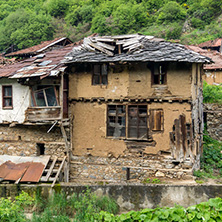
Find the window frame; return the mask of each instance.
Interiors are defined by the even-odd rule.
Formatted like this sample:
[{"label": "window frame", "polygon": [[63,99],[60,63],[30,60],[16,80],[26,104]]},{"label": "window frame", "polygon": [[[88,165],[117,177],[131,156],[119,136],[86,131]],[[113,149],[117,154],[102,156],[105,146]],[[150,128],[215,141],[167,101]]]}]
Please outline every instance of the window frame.
[{"label": "window frame", "polygon": [[[126,126],[127,118],[126,105],[118,104],[110,104],[108,105],[107,106],[107,115],[106,130],[106,136],[110,138],[126,138],[127,134],[126,136]],[[125,136],[121,136],[121,135],[118,137],[108,135],[108,128],[112,126],[109,125],[109,122],[110,124],[109,117],[112,117],[110,116],[115,117],[115,125],[118,121],[118,117],[125,117],[125,126],[123,126],[125,129]],[[116,113],[114,114],[110,114],[109,111],[109,109],[110,111],[109,106],[115,106],[116,108]],[[125,113],[119,113],[117,108],[119,107],[117,106],[121,106],[125,107],[124,110],[125,108]],[[114,129],[115,131],[115,126]]]},{"label": "window frame", "polygon": [[[127,122],[127,128],[126,126],[127,134],[127,139],[129,140],[148,140],[148,123],[149,119],[148,112],[148,104],[144,105],[145,104],[130,104],[128,105],[127,106],[127,117],[128,115]],[[130,125],[130,121],[129,120],[132,115],[130,115],[130,110],[129,112],[130,107],[135,107],[137,108],[136,117],[136,126]],[[134,129],[132,128],[136,129],[137,135],[137,137],[131,137],[129,136],[130,132],[129,133],[130,129]],[[143,139],[140,136],[139,138],[140,130],[141,129],[146,129],[146,137]],[[146,113],[144,117],[144,114],[139,114],[139,109],[143,106],[146,107]],[[140,125],[139,123],[141,119],[142,118],[146,118],[146,127]]]},{"label": "window frame", "polygon": [[[9,110],[9,109],[13,109],[13,88],[12,85],[2,85],[2,109]],[[5,88],[6,88],[9,87],[11,88],[11,96],[5,96]],[[12,105],[10,106],[5,106],[5,100],[7,99],[11,99],[11,103]]]},{"label": "window frame", "polygon": [[[32,97],[33,105],[30,106],[33,107],[42,107],[40,108],[45,107],[49,108],[53,107],[57,107],[59,106],[59,102],[57,93],[56,88],[53,84],[52,86],[48,86],[44,88],[35,90],[31,89],[31,93]],[[53,88],[55,95],[55,97],[57,104],[56,106],[50,106],[48,105],[48,101],[45,90],[50,88]],[[41,92],[39,91],[43,91],[44,100],[46,105],[44,106],[37,106],[36,98],[35,97],[35,93],[37,92]]]},{"label": "window frame", "polygon": [[[107,104],[106,115],[106,138],[115,139],[124,139],[130,141],[148,141],[150,132],[155,133],[160,133],[164,131],[164,110],[160,108],[161,109],[149,109],[149,104],[145,103],[147,104],[124,104],[116,103],[114,104],[110,103],[112,104]],[[129,131],[130,127],[129,120],[129,115],[130,117],[129,110],[130,106],[138,106],[136,107],[142,106],[146,106],[146,115],[141,118],[146,118],[146,132],[147,130],[146,138],[144,138],[144,139],[138,136],[138,131],[140,127],[138,128],[137,126],[137,137],[129,137]],[[114,136],[108,135],[109,121],[109,106],[125,106],[125,127],[124,125],[125,131],[125,136],[116,137]],[[150,117],[151,111],[152,110],[158,110],[162,112],[161,120],[161,130],[151,130],[150,127],[150,121],[151,115]],[[118,115],[112,115],[116,117],[117,119]],[[139,114],[139,110],[137,114],[138,116]]]},{"label": "window frame", "polygon": [[[165,63],[155,63],[152,65],[151,74],[151,82],[153,86],[160,85],[167,85],[167,64]],[[155,76],[158,76],[158,83],[155,83]],[[164,76],[164,80],[162,84],[161,81],[160,76]],[[158,73],[155,73],[155,66],[159,66],[157,67]],[[159,71],[163,69],[166,72],[161,73],[163,72]],[[164,67],[162,68],[160,70],[160,67]]]},{"label": "window frame", "polygon": [[[108,64],[106,63],[100,63],[98,64],[93,64],[92,67],[92,85],[96,86],[97,85],[108,85]],[[95,71],[95,66],[99,66],[99,71],[98,73],[100,74],[96,74]],[[95,83],[95,76],[99,76],[99,83]],[[107,71],[104,75],[103,72],[103,66],[106,66],[106,71]],[[106,79],[105,83],[103,83],[103,78],[105,75]]]}]

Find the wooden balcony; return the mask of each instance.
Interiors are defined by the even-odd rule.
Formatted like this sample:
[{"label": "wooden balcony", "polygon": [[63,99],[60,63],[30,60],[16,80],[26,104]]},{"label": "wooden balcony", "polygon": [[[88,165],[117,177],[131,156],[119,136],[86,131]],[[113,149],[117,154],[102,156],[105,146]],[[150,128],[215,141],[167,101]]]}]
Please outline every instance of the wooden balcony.
[{"label": "wooden balcony", "polygon": [[53,121],[61,119],[61,107],[59,106],[54,106],[52,107],[29,107],[26,111],[26,115],[25,122],[36,122],[49,121]]}]

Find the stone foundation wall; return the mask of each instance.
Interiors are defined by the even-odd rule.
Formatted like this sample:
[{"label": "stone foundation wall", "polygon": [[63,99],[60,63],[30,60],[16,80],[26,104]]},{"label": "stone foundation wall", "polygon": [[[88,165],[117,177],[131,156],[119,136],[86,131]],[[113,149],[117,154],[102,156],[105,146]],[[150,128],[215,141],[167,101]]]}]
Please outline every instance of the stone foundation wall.
[{"label": "stone foundation wall", "polygon": [[204,111],[206,114],[207,132],[208,130],[209,135],[213,138],[217,140],[222,141],[222,105],[216,104],[204,104]]},{"label": "stone foundation wall", "polygon": [[65,148],[65,144],[59,127],[54,127],[48,134],[47,132],[51,125],[37,126],[17,125],[13,127],[9,127],[9,125],[0,125],[0,156],[5,154],[9,155],[26,156],[33,156],[37,155],[37,144],[44,144],[45,151],[44,154],[47,155],[62,157],[64,156]]},{"label": "stone foundation wall", "polygon": [[85,157],[73,156],[72,158],[70,172],[70,181],[93,181],[91,180],[99,181],[118,182],[122,181],[131,180],[141,182],[149,178],[159,178],[164,180],[181,179],[187,179],[192,177],[192,164],[190,160],[188,160],[183,163],[173,162],[172,157],[168,156],[157,156],[133,157],[134,156],[125,158],[123,157],[119,158],[109,157],[111,158],[101,157],[92,157],[94,156]]},{"label": "stone foundation wall", "polygon": [[[109,185],[103,186],[99,185],[95,186],[88,186],[88,188],[98,196],[107,195],[115,199],[120,207],[120,211],[124,211],[137,210],[145,208],[154,208],[158,206],[163,207],[172,207],[176,204],[186,207],[210,200],[208,198],[222,197],[222,185],[166,185],[162,184],[154,185],[120,185]],[[10,197],[12,198],[16,196],[22,191],[24,191],[32,195],[36,192],[40,192],[43,197],[48,197],[51,193],[52,189],[50,184],[32,185],[22,184],[24,185],[0,184],[0,197]],[[60,184],[52,188],[56,191],[64,191],[67,196],[71,195],[74,193],[79,193],[87,189],[87,186],[68,184]]]}]

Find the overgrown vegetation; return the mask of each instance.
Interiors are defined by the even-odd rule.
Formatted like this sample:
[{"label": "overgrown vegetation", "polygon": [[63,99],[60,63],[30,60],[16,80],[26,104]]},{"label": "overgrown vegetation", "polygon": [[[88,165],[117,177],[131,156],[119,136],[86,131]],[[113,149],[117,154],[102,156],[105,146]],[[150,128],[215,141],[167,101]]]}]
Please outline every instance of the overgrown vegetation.
[{"label": "overgrown vegetation", "polygon": [[[13,201],[11,199],[3,198],[0,199],[0,221],[9,222],[24,222],[28,221],[33,222],[88,222],[138,222],[181,221],[185,222],[192,221],[222,221],[222,199],[220,198],[211,199],[207,202],[204,202],[194,206],[189,207],[186,209],[180,206],[176,206],[171,208],[166,207],[162,208],[159,207],[154,209],[144,209],[137,212],[133,211],[123,214],[114,216],[118,211],[118,206],[115,201],[106,196],[98,197],[92,194],[88,188],[86,191],[78,195],[74,194],[71,197],[67,198],[64,193],[55,193],[47,199],[44,199],[37,194],[34,198],[30,197],[27,193],[23,192]],[[30,206],[34,206],[35,212],[32,219],[30,220],[25,217],[24,210],[28,207],[30,210]]]},{"label": "overgrown vegetation", "polygon": [[26,208],[33,204],[34,203],[34,199],[24,192],[23,191],[20,195],[15,198],[15,200],[11,200],[10,198],[6,199],[7,198],[0,198],[0,221],[5,222],[25,222],[27,221],[25,216],[24,213],[24,208]]},{"label": "overgrown vegetation", "polygon": [[201,170],[196,171],[194,172],[194,176],[195,176],[202,179],[210,178],[214,178],[214,179],[218,178],[222,176],[222,142],[220,142],[211,138],[208,134],[206,130],[204,130],[204,140],[203,153],[201,159]]},{"label": "overgrown vegetation", "polygon": [[114,34],[123,34],[139,32],[144,34],[151,35],[168,39],[181,39],[183,43],[199,43],[208,40],[214,39],[222,36],[221,21],[221,17],[222,5],[221,1],[203,0],[108,0],[31,0],[0,0],[0,51],[3,51],[10,46],[14,44],[20,49],[37,44],[45,40],[49,40],[56,37],[66,36],[75,41],[92,33],[98,33],[103,35]]},{"label": "overgrown vegetation", "polygon": [[105,211],[114,214],[118,213],[119,208],[116,202],[112,198],[105,196],[99,197],[95,195],[88,189],[86,191],[81,193],[78,195],[74,192],[72,196],[68,197],[62,192],[60,193],[54,193],[50,197],[45,199],[37,193],[34,198],[30,197],[27,193],[23,192],[13,201],[9,198],[0,198],[0,221],[9,222],[23,222],[30,221],[25,217],[24,210],[27,209],[34,209],[33,216],[31,222],[67,222],[71,221],[76,222],[86,222],[94,221],[95,215],[102,211]]},{"label": "overgrown vegetation", "polygon": [[185,222],[194,221],[192,222],[205,221],[222,221],[222,198],[216,198],[215,199],[211,199],[207,202],[204,202],[194,206],[189,207],[186,209],[180,206],[176,206],[171,208],[161,208],[159,207],[155,209],[145,209],[137,212],[133,211],[128,212],[128,213],[115,216],[112,214],[102,211],[100,213],[97,221],[106,222],[143,222],[162,222],[160,221],[169,222],[178,221]]},{"label": "overgrown vegetation", "polygon": [[204,97],[203,102],[206,103],[215,103],[222,104],[222,84],[218,85],[210,85],[205,82],[204,81],[203,88],[203,99]]}]

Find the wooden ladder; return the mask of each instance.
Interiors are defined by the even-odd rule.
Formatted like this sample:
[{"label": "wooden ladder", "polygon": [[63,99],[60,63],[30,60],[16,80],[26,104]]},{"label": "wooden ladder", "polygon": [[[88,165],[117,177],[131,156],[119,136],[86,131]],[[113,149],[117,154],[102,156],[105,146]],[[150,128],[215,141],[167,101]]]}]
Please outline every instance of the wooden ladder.
[{"label": "wooden ladder", "polygon": [[64,158],[60,159],[57,157],[56,156],[53,160],[51,159],[48,163],[44,171],[40,180],[42,182],[52,182],[51,188],[52,187],[53,187],[58,179],[64,165],[65,164],[66,156]]}]

